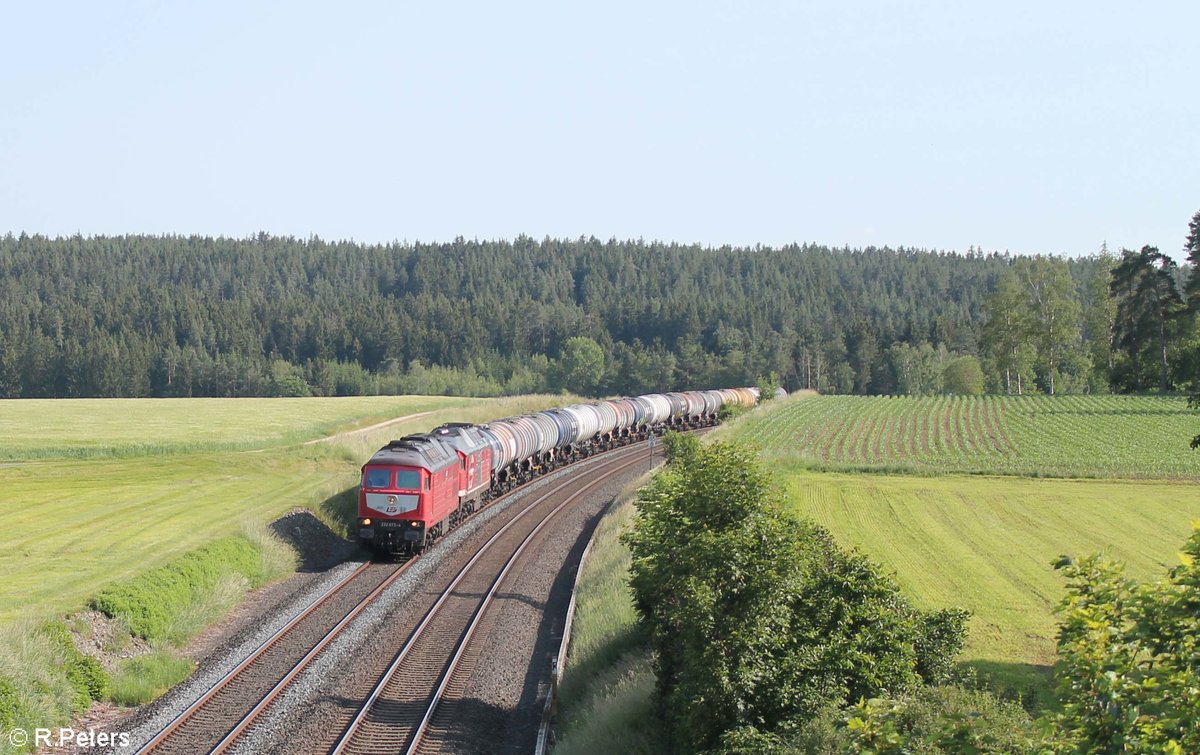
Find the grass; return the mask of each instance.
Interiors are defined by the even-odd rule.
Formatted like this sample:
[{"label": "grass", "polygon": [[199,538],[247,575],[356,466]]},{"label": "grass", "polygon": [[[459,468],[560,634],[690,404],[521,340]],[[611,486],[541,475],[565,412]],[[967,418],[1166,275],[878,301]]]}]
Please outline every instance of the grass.
[{"label": "grass", "polygon": [[1200,419],[1183,398],[1132,396],[967,396],[903,397],[817,396],[806,394],[768,405],[763,411],[752,413],[722,435],[760,446],[768,457],[803,463],[810,468],[872,471],[1004,474],[1035,476],[1182,479],[1200,479],[1200,455],[1188,447]]},{"label": "grass", "polygon": [[960,606],[974,612],[963,660],[989,675],[1009,679],[1015,686],[1038,683],[1055,660],[1056,606],[1064,594],[1064,580],[1050,565],[1062,553],[1077,556],[1101,551],[1127,562],[1131,576],[1159,575],[1177,561],[1175,553],[1190,533],[1192,520],[1200,517],[1200,503],[1195,484],[1162,481],[1054,480],[995,477],[906,477],[821,474],[785,466],[775,472],[795,510],[828,528],[843,545],[858,548],[895,575],[904,592],[921,608]]},{"label": "grass", "polygon": [[[267,523],[296,507],[309,507],[335,527],[345,526],[320,505],[357,484],[359,466],[386,440],[450,421],[483,421],[560,403],[564,397],[536,396],[513,399],[475,400],[380,429],[311,445],[275,447],[286,432],[265,433],[263,421],[247,434],[263,433],[261,450],[159,454],[136,457],[63,458],[6,466],[0,463],[0,534],[0,626],[24,615],[65,614],[82,606],[107,582],[126,580],[217,539],[241,533],[247,525]],[[314,402],[311,417],[300,402],[289,409],[295,427],[313,427],[313,417],[328,417],[328,399],[198,399],[225,429],[199,441],[202,450],[212,442],[235,442],[234,416],[263,417],[276,409],[255,410],[255,401],[271,407],[278,401]],[[389,401],[407,414],[425,403],[375,397],[360,405],[368,415],[356,421],[340,409],[344,426],[372,425]],[[77,420],[80,405],[108,405],[109,401],[51,401],[49,407]],[[72,429],[41,433],[42,442],[53,441],[69,456]],[[137,428],[129,427],[113,434],[116,439],[134,438]],[[48,427],[68,427],[62,417],[48,416]],[[164,400],[145,399],[120,402],[156,406]],[[188,422],[199,424],[205,412],[195,411]],[[131,424],[142,420],[141,410],[129,413]],[[212,410],[212,401],[227,401],[230,406]]]},{"label": "grass", "polygon": [[[106,676],[93,659],[85,658],[72,644],[67,627],[60,621],[27,619],[0,627],[0,735],[19,727],[27,731],[69,720],[70,716],[83,711],[91,701],[108,693]],[[0,736],[0,753],[13,751],[7,736]]]},{"label": "grass", "polygon": [[206,398],[184,399],[46,399],[0,400],[0,459],[11,461],[33,459],[119,457],[258,449],[296,443],[394,418],[439,409],[471,407],[489,403],[478,399],[422,396],[372,397],[241,399]]},{"label": "grass", "polygon": [[155,650],[147,654],[126,660],[112,677],[112,690],[110,699],[120,705],[127,706],[140,705],[155,699],[173,686],[189,676],[196,666],[192,661],[167,651]]},{"label": "grass", "polygon": [[634,516],[633,491],[644,479],[625,491],[613,511],[599,523],[589,555],[580,573],[570,647],[560,691],[559,738],[555,754],[624,752],[629,753],[654,753],[664,751],[652,714],[651,697],[656,682],[648,652],[640,642],[627,580],[630,560],[629,550],[617,539]]},{"label": "grass", "polygon": [[[531,411],[571,400],[563,395],[492,400],[427,397],[373,397],[349,399],[255,399],[0,401],[0,566],[0,728],[62,725],[86,703],[80,688],[90,683],[94,694],[128,705],[148,702],[192,672],[193,664],[174,650],[243,599],[248,589],[294,571],[297,556],[264,525],[296,507],[308,507],[333,527],[344,530],[344,505],[357,482],[359,466],[386,440],[451,421],[479,421]],[[130,629],[105,641],[109,653],[130,647],[132,633],[152,640],[152,653],[124,661],[109,675],[90,659],[80,660],[67,634],[41,631],[47,618],[72,614],[92,601]],[[408,419],[371,430],[372,426],[397,417]]]},{"label": "grass", "polygon": [[262,549],[268,541],[264,534],[257,547],[246,538],[235,536],[226,537],[184,554],[159,567],[101,589],[91,600],[91,606],[111,617],[124,619],[133,634],[152,642],[168,641],[177,644],[184,642],[210,622],[225,614],[250,587],[258,586],[281,576],[296,563],[274,565],[265,555],[280,553],[280,546]]}]

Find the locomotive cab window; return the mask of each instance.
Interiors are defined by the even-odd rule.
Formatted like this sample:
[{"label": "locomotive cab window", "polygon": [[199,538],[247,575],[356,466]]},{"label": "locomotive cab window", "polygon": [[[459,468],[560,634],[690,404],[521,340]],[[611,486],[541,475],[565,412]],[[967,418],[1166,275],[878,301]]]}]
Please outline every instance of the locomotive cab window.
[{"label": "locomotive cab window", "polygon": [[390,480],[390,471],[386,469],[368,469],[366,475],[365,486],[369,488],[385,488],[389,486]]},{"label": "locomotive cab window", "polygon": [[396,487],[399,489],[412,490],[420,488],[420,477],[419,472],[412,470],[399,470],[397,473],[397,482]]}]

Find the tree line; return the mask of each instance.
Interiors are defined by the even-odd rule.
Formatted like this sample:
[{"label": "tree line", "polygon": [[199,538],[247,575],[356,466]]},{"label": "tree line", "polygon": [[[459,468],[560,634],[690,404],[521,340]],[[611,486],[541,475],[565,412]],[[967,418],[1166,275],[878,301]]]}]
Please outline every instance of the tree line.
[{"label": "tree line", "polygon": [[1184,248],[1189,258],[1186,270],[1154,246],[1144,246],[1138,251],[1123,249],[1118,257],[1102,249],[1085,278],[1075,278],[1065,261],[1053,258],[1023,258],[1014,261],[985,302],[980,345],[985,367],[998,378],[1003,392],[1020,394],[1033,389],[1049,393],[1095,391],[1140,392],[1154,390],[1164,393],[1194,387],[1200,365],[1200,276],[1190,274],[1200,262],[1200,211],[1192,218]]},{"label": "tree line", "polygon": [[[1103,285],[1125,260],[1102,254],[1078,259],[1020,258],[971,250],[964,254],[886,248],[838,249],[809,244],[780,247],[718,248],[596,238],[373,244],[259,235],[244,239],[172,236],[67,237],[0,236],[0,397],[348,395],[380,393],[442,393],[474,395],[570,390],[592,396],[748,384],[774,372],[785,388],[872,394],[999,391],[1151,390],[1162,362],[1155,350],[1165,339],[1168,389],[1183,387],[1196,329],[1178,315],[1196,309],[1195,295],[1154,315],[1146,270],[1132,270],[1120,289]],[[1151,260],[1178,287],[1195,285],[1186,271]]]}]

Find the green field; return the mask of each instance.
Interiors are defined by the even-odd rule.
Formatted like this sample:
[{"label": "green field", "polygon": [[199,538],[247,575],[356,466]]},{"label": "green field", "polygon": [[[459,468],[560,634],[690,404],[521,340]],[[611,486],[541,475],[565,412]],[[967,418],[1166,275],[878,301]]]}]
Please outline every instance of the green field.
[{"label": "green field", "polygon": [[[1129,397],[903,398],[824,397],[807,394],[767,404],[709,435],[710,440],[747,440],[758,444],[788,505],[829,529],[843,546],[857,548],[888,572],[919,608],[963,607],[973,612],[962,661],[1001,688],[1028,694],[1032,705],[1052,704],[1050,672],[1056,658],[1056,607],[1065,593],[1063,577],[1050,565],[1061,556],[1102,552],[1124,561],[1134,578],[1156,577],[1178,562],[1177,552],[1200,517],[1200,453],[1188,450],[1188,441],[1200,428],[1200,413],[1188,412],[1182,399]],[[636,648],[634,622],[627,589],[628,551],[605,532],[627,522],[631,512],[621,507],[604,524],[591,560],[583,569],[576,622],[581,637],[573,643],[563,688],[564,749],[573,752],[591,752],[588,742],[615,741],[635,751],[654,751],[651,664]]]},{"label": "green field", "polygon": [[391,397],[287,398],[268,399],[236,398],[154,399],[0,400],[0,459],[9,461],[50,458],[79,458],[260,449],[305,441],[339,431],[427,411],[486,403],[479,399],[417,396]]},{"label": "green field", "polygon": [[1112,396],[1020,397],[860,397],[808,395],[791,398],[752,413],[720,432],[720,436],[756,443],[772,467],[792,506],[830,529],[842,544],[858,548],[892,573],[908,595],[923,608],[961,606],[974,612],[964,660],[1019,685],[1049,668],[1055,658],[1056,606],[1064,593],[1063,579],[1050,565],[1062,554],[1078,556],[1101,551],[1126,562],[1133,576],[1157,575],[1177,562],[1176,553],[1200,516],[1200,454],[1187,445],[1200,426],[1200,416],[1178,398]]},{"label": "green field", "polygon": [[[354,485],[361,463],[387,439],[455,420],[476,421],[519,413],[562,402],[564,397],[544,396],[494,400],[416,397],[376,397],[345,399],[251,399],[0,401],[0,491],[0,626],[24,615],[40,616],[79,609],[103,584],[135,575],[218,537],[238,533],[244,523],[265,523],[298,506],[319,510],[323,501]],[[388,427],[309,445],[299,442],[389,419],[433,411]]]},{"label": "green field", "polygon": [[1200,495],[1195,484],[1163,481],[1043,480],[1015,477],[915,477],[821,473],[785,467],[775,472],[796,510],[830,529],[843,545],[856,547],[893,574],[903,589],[920,608],[963,607],[973,612],[964,660],[1019,677],[1024,667],[1048,667],[1055,661],[1055,607],[1064,594],[1063,577],[1050,566],[1058,556],[1104,552],[1127,563],[1132,577],[1159,575],[1178,562],[1176,554],[1200,514]]},{"label": "green field", "polygon": [[798,396],[747,416],[730,435],[761,447],[765,454],[823,468],[853,468],[1046,476],[1191,479],[1200,478],[1200,454],[1189,449],[1189,441],[1200,429],[1200,413],[1188,409],[1184,398],[1173,397],[1107,396],[868,397],[852,396]]}]

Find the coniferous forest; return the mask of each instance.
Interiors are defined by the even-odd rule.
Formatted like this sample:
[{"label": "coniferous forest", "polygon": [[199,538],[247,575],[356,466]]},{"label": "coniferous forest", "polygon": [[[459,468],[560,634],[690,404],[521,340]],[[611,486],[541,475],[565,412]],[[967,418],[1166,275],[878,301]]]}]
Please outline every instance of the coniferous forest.
[{"label": "coniferous forest", "polygon": [[6,236],[0,239],[0,397],[347,395],[375,393],[444,393],[472,395],[568,390],[595,395],[750,384],[773,373],[787,389],[812,388],[829,393],[1050,392],[1182,390],[1195,378],[1200,290],[1187,273],[1200,259],[1199,212],[1185,233],[1190,264],[1181,268],[1154,248],[1073,259],[879,248],[835,249],[815,245],[718,249],[637,241],[530,239],[375,245],[260,235],[245,239],[169,236],[72,237]]}]

